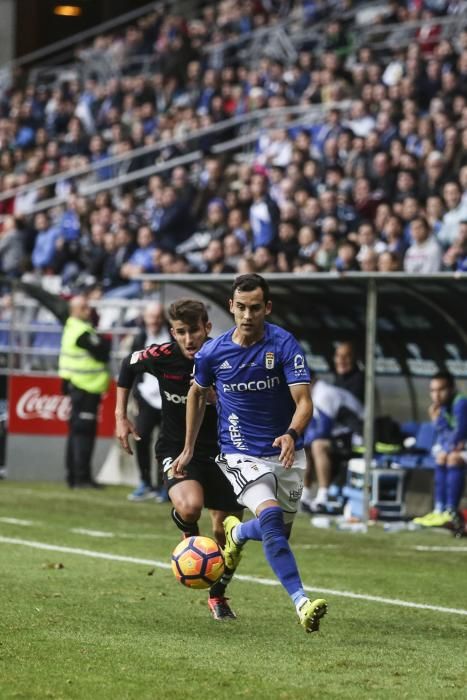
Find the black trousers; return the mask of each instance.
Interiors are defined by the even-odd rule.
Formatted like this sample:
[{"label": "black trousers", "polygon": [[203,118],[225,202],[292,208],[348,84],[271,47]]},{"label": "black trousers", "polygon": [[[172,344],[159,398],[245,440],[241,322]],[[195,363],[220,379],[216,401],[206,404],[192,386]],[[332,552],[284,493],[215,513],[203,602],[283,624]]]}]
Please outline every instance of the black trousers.
[{"label": "black trousers", "polygon": [[69,431],[66,449],[66,479],[69,486],[92,482],[91,462],[96,438],[98,409],[101,398],[101,394],[92,394],[69,384],[68,393],[71,399],[71,416],[69,422]]},{"label": "black trousers", "polygon": [[[152,477],[151,472],[153,448],[152,436],[155,427],[160,425],[161,421],[161,410],[153,407],[140,396],[137,397],[138,413],[135,420],[135,425],[137,432],[141,439],[135,442],[135,452],[141,480],[152,486]],[[163,475],[158,473],[158,485],[161,486],[163,482]]]}]

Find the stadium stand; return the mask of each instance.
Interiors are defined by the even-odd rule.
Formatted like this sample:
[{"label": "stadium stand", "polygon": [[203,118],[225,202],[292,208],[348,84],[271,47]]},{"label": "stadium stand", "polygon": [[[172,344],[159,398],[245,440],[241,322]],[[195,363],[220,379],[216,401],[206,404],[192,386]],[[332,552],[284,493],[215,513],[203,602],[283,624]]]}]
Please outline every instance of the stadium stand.
[{"label": "stadium stand", "polygon": [[[160,4],[125,27],[97,35],[88,45],[79,44],[63,65],[54,61],[12,71],[0,86],[0,266],[9,277],[56,275],[69,290],[94,285],[100,294],[135,289],[128,281],[137,272],[265,271],[292,272],[320,271],[467,270],[467,31],[458,18],[467,3],[414,0],[370,3],[333,0],[290,2],[209,2]],[[428,220],[428,239],[412,240],[413,221],[419,216]],[[147,224],[153,237],[148,254],[138,254],[137,239]],[[47,256],[35,265],[48,231]]]}]

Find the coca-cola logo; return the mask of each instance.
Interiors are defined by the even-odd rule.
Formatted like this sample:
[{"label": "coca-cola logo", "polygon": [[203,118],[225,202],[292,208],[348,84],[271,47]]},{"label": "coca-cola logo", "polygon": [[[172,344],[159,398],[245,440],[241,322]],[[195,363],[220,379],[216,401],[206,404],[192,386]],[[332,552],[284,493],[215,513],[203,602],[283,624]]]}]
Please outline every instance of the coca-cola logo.
[{"label": "coca-cola logo", "polygon": [[37,386],[33,386],[24,392],[20,397],[17,403],[16,410],[17,416],[23,420],[39,419],[46,420],[52,420],[57,419],[61,421],[68,421],[71,413],[71,402],[70,397],[57,394],[48,395],[41,393],[41,389]]}]

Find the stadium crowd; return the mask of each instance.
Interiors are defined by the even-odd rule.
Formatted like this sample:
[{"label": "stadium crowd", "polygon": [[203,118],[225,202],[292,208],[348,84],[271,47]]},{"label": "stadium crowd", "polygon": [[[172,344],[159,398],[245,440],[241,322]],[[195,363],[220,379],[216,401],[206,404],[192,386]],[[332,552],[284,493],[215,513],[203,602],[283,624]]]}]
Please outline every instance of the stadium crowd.
[{"label": "stadium crowd", "polygon": [[[441,18],[467,10],[463,0],[392,0],[379,4],[382,13],[372,21],[391,26],[422,18],[425,22],[406,45],[380,50],[360,43],[350,0],[308,0],[285,4],[298,13],[301,29],[323,23],[322,41],[301,43],[293,62],[265,55],[255,67],[240,64],[234,50],[225,50],[225,41],[283,21],[283,3],[227,0],[205,4],[195,18],[157,10],[120,33],[97,36],[92,45],[77,50],[76,61],[96,67],[83,81],[78,76],[48,85],[31,83],[19,70],[0,94],[0,270],[9,277],[56,275],[71,289],[94,287],[103,297],[136,298],[152,289],[131,278],[141,273],[258,272],[388,272],[433,273],[443,270],[467,271],[467,31],[461,23],[450,41],[441,36]],[[263,122],[254,145],[219,155],[212,153],[215,142],[247,134],[248,126],[235,126],[217,136],[207,128],[234,116],[246,116],[256,109],[320,105],[322,115],[311,123]],[[198,148],[202,154],[196,161],[90,195],[82,194],[80,180],[67,174],[77,168],[102,163],[92,174],[92,183],[101,183],[179,157]],[[153,143],[158,149],[110,165],[105,159]],[[59,181],[41,188],[14,189],[60,173]],[[39,210],[41,201],[60,196],[65,204]],[[190,134],[203,127],[204,135],[190,140]]]}]

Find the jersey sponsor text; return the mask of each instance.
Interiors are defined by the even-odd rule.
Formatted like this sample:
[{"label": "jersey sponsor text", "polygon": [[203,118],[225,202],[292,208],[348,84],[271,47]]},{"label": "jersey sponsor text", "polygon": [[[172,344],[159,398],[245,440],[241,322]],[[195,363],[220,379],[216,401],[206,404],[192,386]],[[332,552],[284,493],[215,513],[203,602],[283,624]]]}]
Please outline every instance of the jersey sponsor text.
[{"label": "jersey sponsor text", "polygon": [[223,390],[225,392],[235,392],[258,391],[274,388],[280,384],[280,377],[276,376],[271,377],[267,376],[265,380],[261,380],[228,384],[222,384]]}]

